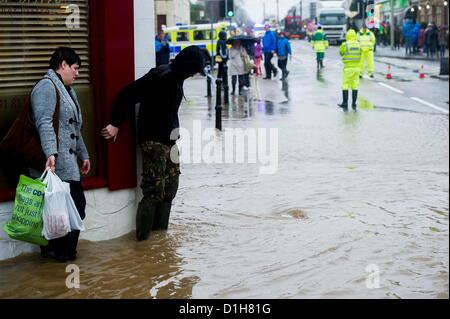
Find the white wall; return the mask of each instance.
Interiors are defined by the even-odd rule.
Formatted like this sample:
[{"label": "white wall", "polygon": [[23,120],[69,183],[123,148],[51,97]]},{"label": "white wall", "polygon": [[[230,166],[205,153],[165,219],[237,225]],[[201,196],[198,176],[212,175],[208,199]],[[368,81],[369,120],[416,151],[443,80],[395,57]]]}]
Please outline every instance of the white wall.
[{"label": "white wall", "polygon": [[[122,236],[135,229],[135,216],[137,201],[136,189],[132,189],[110,192],[106,189],[98,189],[100,190],[86,191],[85,193],[87,201],[85,225],[86,231],[82,232],[80,238],[95,241],[106,240]],[[10,239],[3,230],[3,225],[11,219],[13,203],[0,203],[0,260],[11,258],[27,252],[38,252],[39,248],[37,246]]]},{"label": "white wall", "polygon": [[160,1],[156,0],[156,15],[167,15],[167,26],[170,27],[174,26],[178,23],[185,24],[190,24],[190,4],[189,0],[172,0]]},{"label": "white wall", "polygon": [[[86,231],[81,234],[80,239],[84,239],[94,241],[107,240],[122,236],[135,229],[135,224],[136,208],[141,196],[140,187],[136,189],[130,189],[111,192],[107,189],[100,189],[85,192],[87,201],[85,225]],[[154,33],[154,0],[134,0],[134,11],[135,19],[134,23],[135,31],[135,77],[138,78],[148,72],[155,64]],[[12,240],[4,233],[3,226],[7,221],[11,219],[13,203],[0,203],[0,260],[11,258],[15,257],[23,253],[34,252],[40,252],[37,246],[18,241]],[[141,176],[141,167],[140,152],[137,152],[138,156],[137,170],[137,176]]]},{"label": "white wall", "polygon": [[135,66],[136,70],[135,75],[137,79],[149,71],[156,64],[155,59],[155,45],[154,41],[155,35],[155,23],[154,0],[134,0],[134,13],[135,19],[134,23],[135,33]]}]

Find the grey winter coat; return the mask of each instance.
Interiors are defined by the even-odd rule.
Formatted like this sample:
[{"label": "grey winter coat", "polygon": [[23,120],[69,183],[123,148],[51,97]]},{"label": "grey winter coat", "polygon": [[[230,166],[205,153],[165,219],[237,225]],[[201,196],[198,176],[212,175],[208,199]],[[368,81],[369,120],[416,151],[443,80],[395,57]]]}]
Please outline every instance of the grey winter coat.
[{"label": "grey winter coat", "polygon": [[242,75],[246,74],[245,70],[243,55],[245,51],[245,50],[242,46],[238,48],[233,46],[230,50],[230,54],[229,73],[231,76],[235,76]]},{"label": "grey winter coat", "polygon": [[[31,94],[32,117],[40,136],[42,148],[46,158],[57,153],[56,164],[56,174],[64,181],[80,181],[80,171],[77,159],[84,160],[90,159],[81,133],[82,123],[82,115],[75,91],[72,87],[69,94],[62,82],[53,70],[49,70],[44,77],[34,88]],[[53,126],[53,116],[56,105],[56,93],[54,83],[58,90],[60,98],[59,129],[58,144],[56,142],[56,135]],[[76,101],[77,105],[75,105],[74,100]]]}]

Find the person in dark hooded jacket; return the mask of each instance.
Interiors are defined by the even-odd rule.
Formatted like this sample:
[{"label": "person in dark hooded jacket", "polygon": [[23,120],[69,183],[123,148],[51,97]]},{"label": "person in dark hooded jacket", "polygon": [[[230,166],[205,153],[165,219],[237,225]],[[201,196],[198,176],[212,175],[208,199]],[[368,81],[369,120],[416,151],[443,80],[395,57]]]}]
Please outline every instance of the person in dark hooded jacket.
[{"label": "person in dark hooded jacket", "polygon": [[102,131],[102,136],[106,139],[116,140],[120,125],[124,122],[127,112],[133,109],[136,104],[140,102],[137,127],[137,138],[142,152],[143,168],[141,187],[143,194],[143,198],[139,204],[136,216],[136,235],[138,241],[145,240],[150,236],[151,230],[167,230],[171,206],[177,192],[180,173],[178,159],[172,159],[171,154],[178,154],[176,141],[170,137],[173,131],[179,128],[178,110],[184,95],[183,86],[185,80],[198,73],[205,75],[205,52],[195,46],[190,46],[181,51],[170,65],[163,65],[152,69],[145,75],[124,88],[119,94],[113,107],[109,124]]},{"label": "person in dark hooded jacket", "polygon": [[219,34],[219,39],[217,43],[216,62],[218,63],[218,73],[217,77],[222,78],[222,82],[224,87],[228,87],[228,68],[227,63],[229,59],[229,50],[226,42],[227,38],[227,34],[225,30],[222,30]]}]

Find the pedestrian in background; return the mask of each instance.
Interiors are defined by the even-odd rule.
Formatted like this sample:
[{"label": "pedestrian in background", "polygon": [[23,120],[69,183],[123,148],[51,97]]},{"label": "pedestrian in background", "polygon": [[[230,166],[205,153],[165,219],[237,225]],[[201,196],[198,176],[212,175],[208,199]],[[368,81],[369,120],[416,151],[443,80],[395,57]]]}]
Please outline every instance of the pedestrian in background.
[{"label": "pedestrian in background", "polygon": [[[79,56],[72,48],[60,47],[53,54],[50,60],[50,68],[45,76],[34,88],[31,94],[32,119],[39,134],[43,152],[47,160],[44,169],[52,169],[60,179],[70,184],[70,193],[81,219],[85,218],[86,199],[80,179],[82,175],[89,174],[91,165],[88,152],[81,133],[83,122],[81,108],[74,90],[72,86],[79,75],[79,69],[81,65],[81,60]],[[63,237],[48,241],[49,245],[41,248],[41,256],[46,257],[52,257],[61,262],[74,261],[77,256],[77,247],[80,231],[75,229]],[[59,127],[57,136],[53,125],[53,117],[56,108],[58,95],[59,97]],[[43,173],[30,170],[31,176],[37,177]],[[81,170],[78,164],[78,160],[82,163]]]},{"label": "pedestrian in background", "polygon": [[446,51],[448,43],[448,29],[446,26],[442,25],[441,24],[439,31],[439,44],[440,58],[444,58],[445,56]]},{"label": "pedestrian in background", "polygon": [[399,26],[397,25],[396,24],[394,31],[394,47],[396,50],[400,50],[401,42],[401,31]]},{"label": "pedestrian in background", "polygon": [[229,85],[228,84],[228,68],[227,64],[229,59],[229,50],[226,42],[227,38],[227,34],[225,30],[221,30],[219,34],[219,39],[217,43],[216,61],[218,64],[218,78],[222,78],[222,83],[224,87]]},{"label": "pedestrian in background", "polygon": [[164,65],[165,64],[169,64],[170,56],[170,45],[167,37],[165,36],[164,32],[160,31],[158,35],[155,39],[156,64],[156,66]]},{"label": "pedestrian in background", "polygon": [[360,78],[364,75],[366,65],[367,63],[367,69],[370,77],[373,78],[374,76],[374,49],[376,40],[372,32],[368,29],[365,23],[362,29],[359,33],[358,31],[357,39],[360,43],[361,51],[362,52],[360,64]]},{"label": "pedestrian in background", "polygon": [[274,65],[273,65],[271,61],[274,56],[276,52],[276,47],[277,43],[276,36],[274,32],[270,30],[270,25],[266,23],[265,28],[266,32],[263,38],[264,65],[265,67],[266,75],[265,79],[269,79],[269,81],[272,77],[272,72],[274,76],[275,77],[276,77],[278,72]]},{"label": "pedestrian in background", "polygon": [[419,52],[419,41],[420,27],[420,23],[416,23],[414,26],[412,33],[413,33],[412,37],[413,45],[413,54],[418,54]]},{"label": "pedestrian in background", "polygon": [[185,80],[198,73],[205,75],[205,57],[200,48],[196,46],[191,46],[182,50],[170,65],[164,65],[150,70],[147,74],[128,85],[120,92],[111,112],[110,123],[100,132],[104,138],[116,140],[119,132],[119,128],[126,118],[126,114],[133,111],[136,104],[140,103],[137,125],[137,136],[142,155],[143,168],[141,185],[143,197],[138,206],[136,217],[136,236],[138,241],[147,240],[152,230],[167,230],[168,226],[172,202],[176,195],[179,183],[180,167],[176,142],[178,135],[179,124],[178,111],[184,95],[183,85]]},{"label": "pedestrian in background", "polygon": [[231,94],[236,96],[236,85],[238,82],[238,93],[241,94],[245,83],[244,75],[246,74],[245,69],[244,63],[244,59],[245,49],[242,47],[240,39],[236,41],[233,41],[232,47],[230,50],[230,56],[229,71],[232,78],[232,90]]},{"label": "pedestrian in background", "polygon": [[256,75],[258,76],[262,76],[262,70],[261,65],[263,58],[263,54],[261,42],[261,38],[258,38],[255,45],[255,57],[256,71]]},{"label": "pedestrian in background", "polygon": [[343,70],[342,93],[342,103],[337,105],[345,110],[343,111],[348,111],[349,90],[352,89],[352,107],[355,111],[357,107],[357,102],[358,92],[360,80],[359,81],[360,69],[360,62],[362,55],[362,51],[360,43],[357,39],[357,35],[355,31],[351,29],[347,32],[346,37],[346,42],[342,43],[340,47],[340,54],[342,58],[344,66]]},{"label": "pedestrian in background", "polygon": [[288,76],[290,72],[287,69],[288,59],[292,57],[292,52],[291,45],[289,41],[285,36],[285,32],[280,32],[280,36],[277,43],[277,47],[278,65],[282,72],[282,75],[281,80],[284,81]]},{"label": "pedestrian in background", "polygon": [[[242,45],[245,50],[249,62],[252,62],[248,64],[255,66],[254,65],[255,57],[255,49],[254,42],[248,41],[244,41],[246,42],[242,42]],[[245,70],[246,72],[244,76],[244,90],[247,90],[251,85],[250,76],[253,71],[254,71],[254,67],[249,67],[251,68]],[[244,68],[245,66],[245,59],[244,61]]]},{"label": "pedestrian in background", "polygon": [[425,32],[427,25],[424,23],[422,23],[419,31],[418,44],[419,49],[419,53],[422,54],[425,52]]},{"label": "pedestrian in background", "polygon": [[406,55],[410,55],[414,52],[412,51],[413,43],[413,33],[414,25],[412,21],[408,19],[409,20],[406,20],[403,26],[403,35],[405,43],[405,53]]},{"label": "pedestrian in background", "polygon": [[426,30],[425,31],[425,49],[427,56],[427,58],[434,58],[435,50],[436,52],[437,37],[437,33],[434,27],[436,27],[431,23],[429,23]]},{"label": "pedestrian in background", "polygon": [[325,56],[325,52],[329,45],[326,35],[323,31],[322,26],[318,26],[317,30],[313,36],[312,39],[312,46],[316,53],[317,68],[318,70],[324,67],[323,63]]}]

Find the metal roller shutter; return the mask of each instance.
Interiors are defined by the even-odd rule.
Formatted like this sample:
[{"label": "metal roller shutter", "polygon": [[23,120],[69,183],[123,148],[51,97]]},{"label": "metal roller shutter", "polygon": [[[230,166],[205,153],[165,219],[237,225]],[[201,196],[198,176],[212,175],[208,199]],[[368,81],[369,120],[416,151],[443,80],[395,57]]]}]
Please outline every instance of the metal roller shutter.
[{"label": "metal roller shutter", "polygon": [[68,46],[73,48],[80,56],[82,60],[82,72],[77,80],[77,84],[90,84],[89,65],[89,33],[88,26],[89,16],[88,0],[54,1],[45,1],[24,2],[20,0],[9,0],[5,2],[0,1],[0,89],[11,88],[31,88],[45,73],[48,67],[48,61],[57,46]]}]

